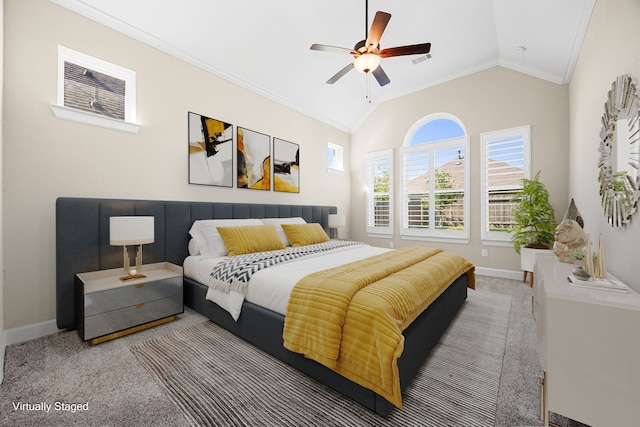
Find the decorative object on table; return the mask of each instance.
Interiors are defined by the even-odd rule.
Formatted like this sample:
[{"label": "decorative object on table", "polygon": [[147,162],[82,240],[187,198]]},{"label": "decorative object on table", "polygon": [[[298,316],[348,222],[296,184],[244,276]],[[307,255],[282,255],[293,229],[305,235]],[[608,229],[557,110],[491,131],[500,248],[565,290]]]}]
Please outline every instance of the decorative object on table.
[{"label": "decorative object on table", "polygon": [[555,239],[556,220],[553,206],[549,203],[549,193],[544,184],[540,180],[540,172],[539,170],[533,180],[522,178],[523,192],[510,200],[515,204],[512,211],[515,224],[515,228],[511,231],[513,234],[511,241],[517,253],[524,247],[539,249],[551,249]]},{"label": "decorative object on table", "polygon": [[574,265],[582,267],[584,267],[584,260],[585,254],[584,250],[575,250],[571,252],[570,256],[573,260]]},{"label": "decorative object on table", "polygon": [[572,274],[567,277],[570,286],[586,289],[593,289],[612,292],[623,293],[629,293],[629,287],[625,284],[619,281],[620,280],[593,277],[580,268],[578,267],[572,271]]},{"label": "decorative object on table", "polygon": [[260,133],[238,126],[237,129],[237,188],[244,188],[269,191],[271,188],[271,179],[270,181],[271,167],[270,136]]},{"label": "decorative object on table", "polygon": [[[119,278],[122,281],[146,277],[141,273],[142,269],[142,245],[154,242],[154,216],[116,216],[110,218],[110,245],[115,246],[123,246],[123,264],[125,275]],[[127,249],[127,245],[139,245],[135,257],[135,267],[131,269],[129,253]]]},{"label": "decorative object on table", "polygon": [[602,234],[599,235],[598,244],[598,249],[594,250],[591,243],[590,235],[587,233],[587,243],[585,251],[585,257],[584,268],[592,277],[606,279],[607,277],[607,273],[604,249],[604,243]]},{"label": "decorative object on table", "polygon": [[640,177],[637,170],[640,165],[640,104],[635,80],[628,73],[617,77],[608,93],[603,115],[599,149],[600,157],[598,164],[599,170],[599,191],[602,207],[608,223],[613,227],[622,227],[631,221],[632,215],[636,212],[638,200],[640,196]]},{"label": "decorative object on table", "polygon": [[577,207],[573,198],[572,198],[570,202],[570,204],[562,220],[571,219],[575,221],[579,224],[581,228],[584,228],[584,223],[583,218],[579,211],[578,211]]},{"label": "decorative object on table", "polygon": [[339,239],[339,229],[344,227],[346,224],[346,216],[343,214],[329,214],[328,217],[328,225],[330,229],[336,229],[336,233],[335,231],[336,236],[335,238]]},{"label": "decorative object on table", "polygon": [[589,280],[591,277],[591,275],[581,267],[577,266],[579,267],[574,268],[572,272],[572,275],[576,278],[580,280]]},{"label": "decorative object on table", "polygon": [[587,241],[586,245],[585,250],[584,269],[591,275],[593,275],[595,270],[594,265],[594,255],[592,249],[590,234],[587,234]]},{"label": "decorative object on table", "polygon": [[273,166],[274,191],[282,192],[300,193],[300,176],[299,145],[294,143],[273,137],[273,155],[274,159]]},{"label": "decorative object on table", "polygon": [[233,187],[233,128],[231,124],[194,113],[188,112],[189,178],[189,184],[200,184],[216,186]]},{"label": "decorative object on table", "polygon": [[554,253],[560,262],[572,263],[573,261],[571,254],[577,250],[582,250],[586,243],[587,236],[579,223],[572,219],[564,219],[558,226],[555,231],[555,241],[553,247]]},{"label": "decorative object on table", "polygon": [[604,248],[604,243],[602,234],[599,234],[598,249],[596,257],[595,276],[599,278],[607,279],[607,273],[605,257]]}]

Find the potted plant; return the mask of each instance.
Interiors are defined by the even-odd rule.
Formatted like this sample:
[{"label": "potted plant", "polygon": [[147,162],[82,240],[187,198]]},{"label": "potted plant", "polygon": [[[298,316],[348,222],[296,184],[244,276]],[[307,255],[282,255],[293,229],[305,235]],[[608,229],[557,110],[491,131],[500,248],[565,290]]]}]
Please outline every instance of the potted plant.
[{"label": "potted plant", "polygon": [[522,178],[523,192],[510,201],[515,202],[512,212],[516,227],[512,231],[511,241],[517,253],[521,255],[521,267],[524,273],[524,281],[526,281],[527,272],[533,272],[535,256],[542,249],[552,255],[552,249],[555,238],[555,231],[557,224],[553,207],[549,201],[549,194],[547,188],[540,180],[540,170],[533,179]]},{"label": "potted plant", "polygon": [[573,261],[574,265],[579,266],[584,266],[585,251],[583,250],[575,250],[570,253],[571,258],[575,261]]}]

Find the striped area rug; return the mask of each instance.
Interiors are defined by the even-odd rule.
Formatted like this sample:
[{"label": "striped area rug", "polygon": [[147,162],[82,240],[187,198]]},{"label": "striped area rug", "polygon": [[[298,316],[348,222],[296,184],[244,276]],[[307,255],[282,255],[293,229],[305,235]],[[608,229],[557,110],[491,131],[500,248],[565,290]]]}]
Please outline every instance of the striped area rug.
[{"label": "striped area rug", "polygon": [[132,347],[138,359],[165,389],[170,397],[184,413],[188,424],[196,426],[403,426],[494,426],[496,405],[511,302],[511,296],[483,291],[469,290],[469,297],[457,317],[403,395],[403,410],[394,409],[386,420],[247,343],[211,322],[199,323]]}]

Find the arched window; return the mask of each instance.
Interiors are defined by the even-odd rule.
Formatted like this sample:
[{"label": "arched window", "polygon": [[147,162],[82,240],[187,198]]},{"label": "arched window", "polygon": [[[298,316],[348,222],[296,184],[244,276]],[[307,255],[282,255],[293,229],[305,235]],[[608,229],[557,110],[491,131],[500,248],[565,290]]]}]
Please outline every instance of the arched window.
[{"label": "arched window", "polygon": [[401,235],[406,238],[423,238],[431,240],[446,240],[453,239],[457,242],[466,243],[469,239],[469,167],[466,158],[469,148],[469,139],[463,123],[455,116],[443,112],[427,116],[416,122],[406,134],[402,150],[402,216]]}]

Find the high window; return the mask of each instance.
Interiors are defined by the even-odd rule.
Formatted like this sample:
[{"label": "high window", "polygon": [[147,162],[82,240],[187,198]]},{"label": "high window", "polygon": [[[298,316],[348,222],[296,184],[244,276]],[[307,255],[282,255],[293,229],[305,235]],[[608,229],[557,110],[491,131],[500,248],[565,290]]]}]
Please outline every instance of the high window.
[{"label": "high window", "polygon": [[515,227],[512,212],[513,204],[511,200],[522,192],[522,178],[531,178],[530,169],[530,126],[524,126],[481,134],[481,155],[482,159],[481,170],[481,183],[482,225],[481,238],[484,244],[508,245],[511,237],[510,231]]},{"label": "high window", "polygon": [[58,50],[58,95],[57,104],[51,106],[57,117],[134,133],[138,133],[139,127],[136,123],[136,81],[135,72],[59,45]]},{"label": "high window", "polygon": [[343,146],[329,142],[327,144],[327,172],[335,174],[343,174],[344,170],[343,151]]},{"label": "high window", "polygon": [[469,169],[466,155],[469,150],[469,139],[462,123],[454,116],[443,113],[428,116],[417,122],[407,133],[402,150],[402,218],[401,235],[405,238],[451,241],[465,243],[469,241]]},{"label": "high window", "polygon": [[393,202],[392,198],[393,178],[393,151],[389,149],[368,153],[367,156],[367,165],[366,169],[367,177],[367,191],[366,195],[367,203],[366,211],[367,219],[366,217],[367,224],[366,228],[367,234],[371,236],[390,237],[393,235]]}]

